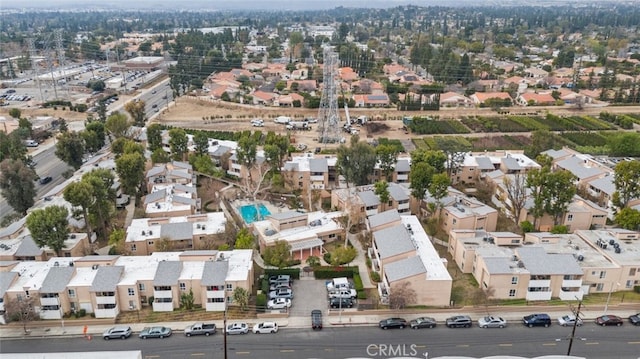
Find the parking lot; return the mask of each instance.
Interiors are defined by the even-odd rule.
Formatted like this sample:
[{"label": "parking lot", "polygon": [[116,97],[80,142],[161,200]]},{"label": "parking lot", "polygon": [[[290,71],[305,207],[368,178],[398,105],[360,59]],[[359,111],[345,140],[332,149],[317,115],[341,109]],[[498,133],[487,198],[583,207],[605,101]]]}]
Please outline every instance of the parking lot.
[{"label": "parking lot", "polygon": [[328,308],[327,293],[324,280],[316,280],[312,277],[301,277],[301,280],[295,280],[293,284],[294,298],[290,312],[290,316],[310,316],[311,310],[320,309],[326,315]]}]

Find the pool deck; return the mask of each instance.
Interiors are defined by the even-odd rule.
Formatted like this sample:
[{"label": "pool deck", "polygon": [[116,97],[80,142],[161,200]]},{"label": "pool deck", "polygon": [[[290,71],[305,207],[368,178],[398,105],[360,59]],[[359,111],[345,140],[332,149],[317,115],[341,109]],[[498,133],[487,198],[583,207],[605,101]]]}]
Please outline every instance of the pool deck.
[{"label": "pool deck", "polygon": [[287,207],[280,207],[273,204],[267,201],[259,201],[239,200],[235,200],[231,203],[235,212],[242,218],[239,208],[243,206],[250,205],[255,205],[256,203],[264,205],[268,211],[272,214],[277,213],[281,213],[290,211],[291,209]]}]

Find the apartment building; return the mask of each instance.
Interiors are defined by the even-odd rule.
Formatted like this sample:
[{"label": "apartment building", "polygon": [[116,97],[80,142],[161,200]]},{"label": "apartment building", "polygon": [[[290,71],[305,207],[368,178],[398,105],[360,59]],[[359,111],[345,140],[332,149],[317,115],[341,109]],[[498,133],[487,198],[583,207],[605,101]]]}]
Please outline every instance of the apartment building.
[{"label": "apartment building", "polygon": [[55,253],[52,249],[47,246],[41,248],[35,242],[26,229],[24,235],[11,239],[6,239],[0,240],[0,261],[45,261],[53,257],[60,255],[64,257],[75,257],[87,255],[90,251],[89,236],[85,233],[69,233],[60,254]]},{"label": "apartment building", "polygon": [[373,246],[368,250],[368,255],[372,262],[373,270],[380,274],[381,281],[378,285],[378,292],[382,302],[387,304],[395,288],[407,286],[416,293],[416,305],[443,306],[449,306],[452,284],[452,279],[447,270],[445,261],[440,257],[430,241],[419,220],[416,216],[401,216],[401,223],[384,228],[373,232]]},{"label": "apartment building", "polygon": [[387,189],[389,193],[389,201],[385,203],[381,203],[379,196],[375,194],[373,185],[362,186],[354,188],[336,189],[331,192],[331,206],[340,210],[348,211],[351,213],[361,213],[365,216],[371,216],[390,209],[394,209],[403,214],[411,214],[411,204],[410,189],[404,185],[389,182]]},{"label": "apartment building", "polygon": [[222,211],[211,213],[171,217],[145,218],[133,219],[131,224],[127,229],[125,243],[125,247],[129,254],[146,256],[157,251],[161,244],[166,251],[168,245],[171,250],[188,250],[207,249],[211,248],[211,244],[225,232],[227,219]]},{"label": "apartment building", "polygon": [[148,171],[146,175],[148,193],[153,193],[153,186],[164,184],[174,184],[191,185],[195,186],[197,183],[197,177],[194,173],[191,165],[184,162],[175,161],[165,164],[157,164]]},{"label": "apartment building", "polygon": [[[441,228],[447,232],[454,229],[471,229],[492,231],[496,229],[498,215],[498,211],[474,198],[468,196],[452,187],[449,186],[447,196],[441,199],[438,203]],[[429,215],[437,203],[428,192],[423,201],[418,202],[420,212],[425,216]]]},{"label": "apartment building", "polygon": [[308,213],[293,211],[287,212],[270,214],[265,220],[253,222],[254,233],[257,237],[261,251],[279,241],[284,241],[290,245],[290,253],[297,259],[304,260],[310,256],[323,256],[323,245],[331,242],[344,240],[345,231],[340,218],[347,215],[340,211],[327,213],[319,211]]},{"label": "apartment building", "polygon": [[182,216],[190,215],[198,213],[201,209],[201,201],[197,196],[197,189],[191,184],[165,184],[153,185],[152,190],[148,195],[144,197],[145,212],[148,217],[155,218],[159,217]]},{"label": "apartment building", "polygon": [[35,309],[42,319],[62,319],[64,315],[78,311],[82,309],[98,318],[115,318],[120,312],[137,310],[150,305],[154,311],[171,311],[180,307],[180,296],[184,293],[193,293],[195,306],[201,306],[208,311],[223,311],[232,300],[233,292],[238,286],[251,292],[253,280],[253,250],[234,250],[225,252],[215,251],[166,252],[145,256],[114,256],[56,257],[44,262],[3,262],[0,274],[0,295],[2,299],[0,310],[4,310],[4,305],[8,300],[33,298]]},{"label": "apartment building", "polygon": [[523,174],[531,169],[541,167],[535,161],[529,158],[521,151],[496,151],[492,152],[484,152],[470,153],[466,154],[459,169],[451,177],[452,183],[459,183],[472,184],[485,178],[486,174],[498,170],[505,174]]}]

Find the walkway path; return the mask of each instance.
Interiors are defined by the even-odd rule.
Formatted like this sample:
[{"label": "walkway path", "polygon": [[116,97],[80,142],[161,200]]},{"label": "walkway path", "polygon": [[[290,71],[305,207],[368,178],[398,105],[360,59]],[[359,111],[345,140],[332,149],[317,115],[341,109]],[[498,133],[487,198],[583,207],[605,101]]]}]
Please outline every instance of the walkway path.
[{"label": "walkway path", "polygon": [[347,234],[347,235],[351,243],[356,250],[357,251],[357,255],[353,262],[349,265],[357,265],[359,269],[359,273],[362,280],[363,286],[366,289],[372,289],[378,287],[371,282],[367,265],[366,264],[366,253],[357,237],[358,237],[358,234]]}]

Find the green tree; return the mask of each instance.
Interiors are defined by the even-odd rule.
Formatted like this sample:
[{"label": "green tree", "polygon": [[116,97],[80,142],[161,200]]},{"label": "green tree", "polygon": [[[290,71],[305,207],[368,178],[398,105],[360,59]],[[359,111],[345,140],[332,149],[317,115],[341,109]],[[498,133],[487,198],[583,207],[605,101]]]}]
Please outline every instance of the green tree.
[{"label": "green tree", "polygon": [[390,181],[392,180],[391,175],[397,163],[398,151],[397,147],[393,145],[389,144],[381,144],[376,147],[376,153],[379,163],[380,169],[386,180]]},{"label": "green tree", "polygon": [[81,208],[86,225],[87,233],[90,239],[92,233],[91,222],[89,216],[89,208],[92,206],[94,199],[92,186],[86,181],[82,181],[76,182],[72,182],[64,189],[63,194],[64,199],[73,205]]},{"label": "green tree", "polygon": [[125,114],[119,112],[115,112],[108,117],[106,121],[105,126],[108,131],[110,135],[117,139],[126,135],[132,125]]},{"label": "green tree", "polygon": [[131,101],[125,104],[124,107],[125,111],[127,111],[133,119],[134,126],[142,127],[145,125],[146,117],[146,103],[140,99],[135,101]]},{"label": "green tree", "polygon": [[313,268],[320,266],[321,264],[320,258],[316,256],[308,256],[306,260],[307,265],[308,265]]},{"label": "green tree", "polygon": [[332,251],[330,257],[331,261],[331,265],[335,266],[347,264],[353,261],[357,255],[357,252],[355,248],[350,246],[339,246]]},{"label": "green tree", "polygon": [[136,152],[131,153],[126,153],[116,159],[116,171],[120,179],[124,192],[130,195],[135,196],[142,183],[144,178],[145,160],[143,156]]},{"label": "green tree", "polygon": [[386,209],[387,205],[390,200],[390,194],[388,188],[388,184],[386,181],[382,180],[383,181],[377,181],[374,185],[374,192],[379,198],[382,205],[383,211]]},{"label": "green tree", "polygon": [[253,235],[251,234],[247,228],[242,228],[238,233],[235,242],[234,248],[237,249],[251,249],[255,247],[255,239]]},{"label": "green tree", "polygon": [[26,224],[35,243],[41,248],[47,246],[53,250],[57,256],[61,256],[64,245],[64,241],[68,238],[69,230],[67,217],[69,213],[65,207],[52,205],[43,209],[36,209],[27,217]]},{"label": "green tree", "polygon": [[241,287],[236,287],[233,292],[232,299],[233,297],[233,301],[239,305],[242,311],[245,311],[247,307],[249,300],[249,292],[245,289]]},{"label": "green tree", "polygon": [[626,132],[617,135],[609,136],[608,139],[607,144],[610,149],[610,156],[628,156],[635,157],[640,156],[640,134],[631,132]]},{"label": "green tree", "polygon": [[147,140],[149,151],[153,152],[157,149],[162,148],[162,127],[158,124],[154,123],[147,127]]},{"label": "green tree", "polygon": [[190,287],[189,292],[185,293],[185,292],[181,293],[180,298],[180,306],[182,309],[189,310],[193,310],[193,309],[195,305],[195,297],[192,289]]},{"label": "green tree", "polygon": [[198,131],[193,137],[193,141],[195,146],[195,153],[198,155],[208,155],[209,141],[208,137],[206,133],[202,131]]},{"label": "green tree", "polygon": [[280,269],[284,268],[290,265],[292,257],[291,250],[291,246],[285,241],[276,241],[273,246],[269,246],[263,251],[262,255],[264,262],[268,265],[276,267]]},{"label": "green tree", "polygon": [[21,161],[8,158],[0,162],[0,192],[10,206],[17,212],[24,215],[28,209],[33,206],[36,194],[34,182],[36,177],[35,172]]},{"label": "green tree", "polygon": [[636,160],[631,161],[622,161],[617,164],[614,170],[614,183],[616,190],[613,196],[613,204],[619,208],[626,207],[630,200],[637,198],[640,198],[640,161]]},{"label": "green tree", "polygon": [[337,158],[336,167],[338,172],[345,177],[346,182],[358,186],[365,185],[370,183],[370,177],[374,170],[377,160],[375,150],[372,146],[365,142],[360,142],[358,135],[351,138],[350,146],[340,145],[337,151]]},{"label": "green tree", "polygon": [[576,193],[577,189],[574,183],[575,176],[568,171],[564,170],[560,170],[548,174],[545,178],[543,191],[545,212],[552,216],[554,219],[554,224],[558,225],[562,217],[566,212],[568,207]]},{"label": "green tree", "polygon": [[623,207],[615,216],[615,220],[617,224],[623,228],[630,230],[636,231],[640,230],[640,211],[627,207]]},{"label": "green tree", "polygon": [[82,166],[85,149],[84,141],[80,133],[74,132],[63,132],[58,138],[56,145],[56,149],[55,153],[57,157],[68,164],[76,170]]},{"label": "green tree", "polygon": [[102,238],[106,238],[107,230],[114,210],[115,192],[112,190],[115,180],[113,172],[109,169],[95,169],[90,172],[86,173],[82,176],[81,182],[86,182],[91,188],[91,204],[88,209],[89,217],[89,223],[95,228],[99,228],[98,235]]},{"label": "green tree", "polygon": [[438,147],[444,154],[446,158],[445,166],[447,174],[451,179],[453,173],[457,173],[460,168],[465,157],[467,152],[471,149],[467,144],[450,137],[440,137],[435,139]]},{"label": "green tree", "polygon": [[21,110],[20,110],[16,108],[12,108],[9,110],[9,114],[12,118],[19,119],[21,118]]},{"label": "green tree", "polygon": [[411,166],[411,170],[409,174],[410,185],[411,191],[412,196],[420,201],[423,200],[431,184],[433,176],[436,172],[434,168],[426,162],[412,162]]},{"label": "green tree", "polygon": [[550,169],[547,165],[540,168],[536,168],[532,169],[527,172],[526,186],[530,191],[530,195],[534,205],[529,209],[529,213],[534,217],[533,227],[537,230],[537,220],[543,216],[545,212],[545,198],[544,187],[546,184],[546,178],[550,173]]},{"label": "green tree", "polygon": [[28,323],[39,319],[39,313],[35,309],[36,305],[35,300],[35,296],[31,296],[29,297],[13,298],[9,299],[5,305],[6,317],[13,321],[21,322],[25,335],[28,334],[27,327]]},{"label": "green tree", "polygon": [[104,124],[98,121],[92,121],[87,123],[85,127],[85,133],[93,133],[95,134],[92,138],[93,143],[89,144],[85,136],[85,143],[86,147],[89,152],[94,153],[101,149],[105,143],[106,130]]},{"label": "green tree", "polygon": [[431,196],[435,200],[436,212],[442,205],[442,199],[448,194],[448,190],[450,183],[450,179],[446,173],[437,173],[432,176],[431,181],[428,190]]},{"label": "green tree", "polygon": [[0,162],[6,159],[21,160],[22,162],[26,158],[27,150],[26,146],[18,131],[14,131],[10,134],[7,135],[5,132],[0,131]]},{"label": "green tree", "polygon": [[169,154],[168,154],[161,148],[156,148],[151,155],[151,159],[153,164],[162,163],[167,163],[171,161]]},{"label": "green tree", "polygon": [[179,161],[183,161],[186,154],[188,150],[188,138],[185,131],[179,128],[174,128],[169,131],[169,135],[170,137],[169,142],[171,153],[173,159]]}]

